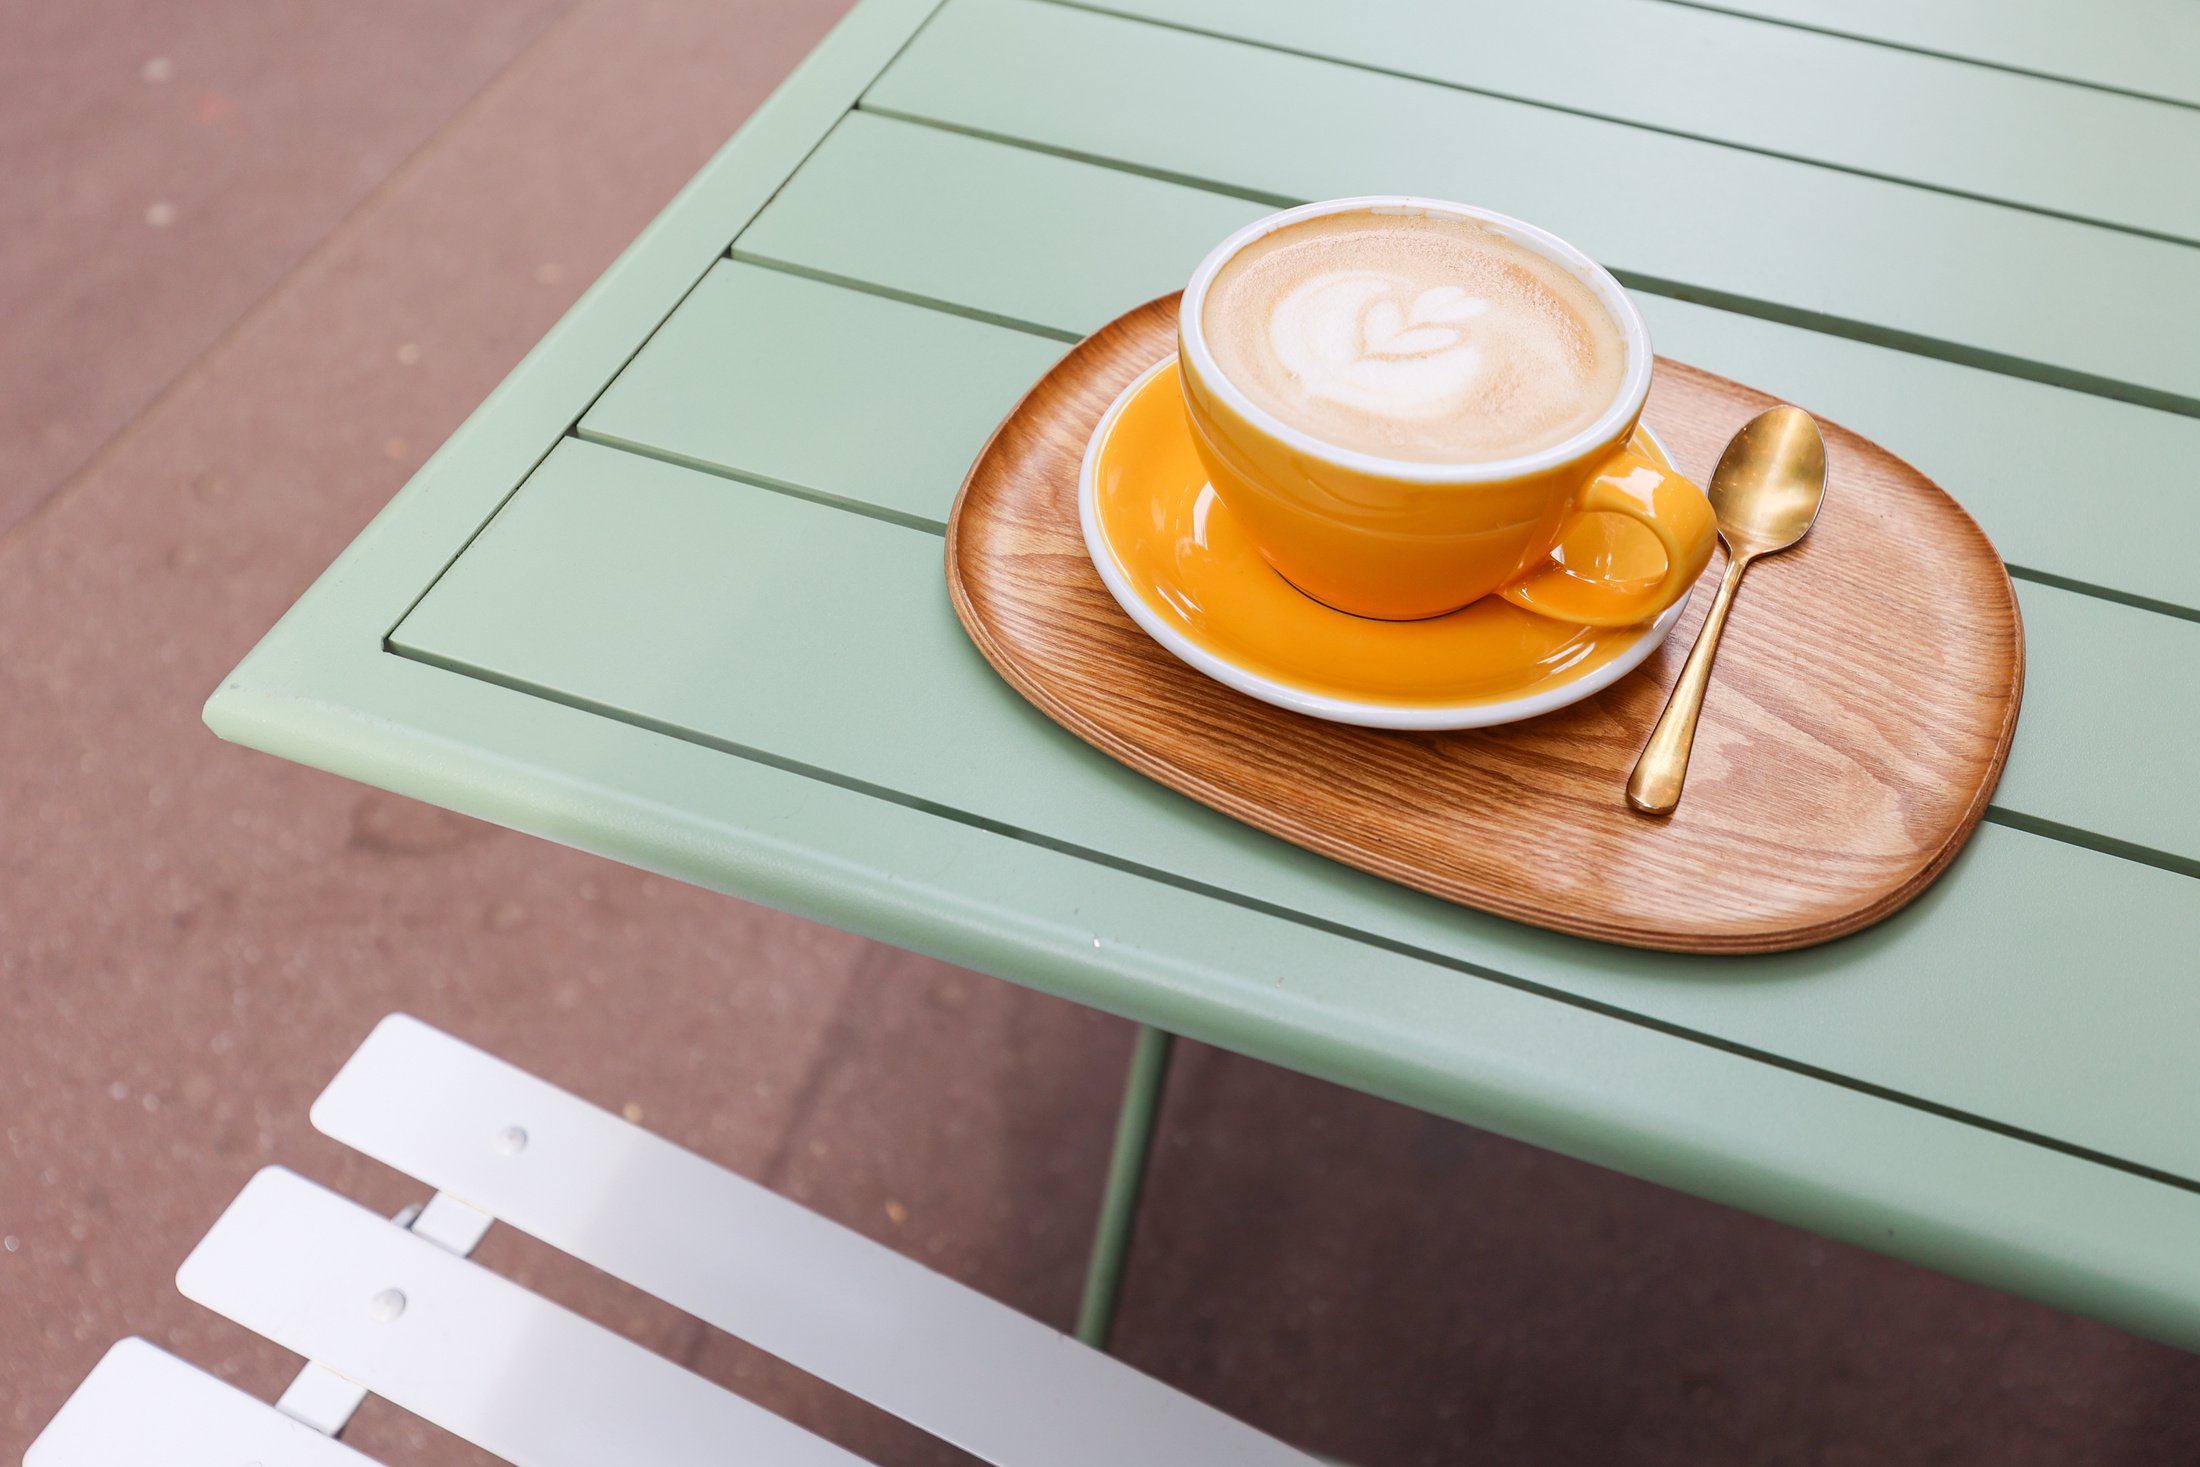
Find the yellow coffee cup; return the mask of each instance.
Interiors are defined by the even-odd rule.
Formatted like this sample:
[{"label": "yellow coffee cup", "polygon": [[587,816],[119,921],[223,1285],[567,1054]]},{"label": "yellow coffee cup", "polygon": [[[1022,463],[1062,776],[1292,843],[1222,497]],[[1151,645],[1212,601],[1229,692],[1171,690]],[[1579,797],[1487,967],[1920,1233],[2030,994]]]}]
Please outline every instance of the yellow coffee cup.
[{"label": "yellow coffee cup", "polygon": [[[1183,295],[1179,327],[1182,390],[1195,446],[1218,494],[1272,565],[1301,591],[1339,610],[1381,619],[1416,619],[1447,613],[1493,592],[1539,615],[1583,625],[1624,626],[1652,618],[1686,594],[1707,564],[1717,535],[1714,517],[1701,489],[1631,446],[1652,380],[1654,358],[1641,314],[1615,279],[1586,255],[1542,229],[1488,210],[1412,196],[1386,195],[1324,201],[1272,214],[1231,235],[1204,259]],[[1420,215],[1468,221],[1550,261],[1589,287],[1617,328],[1626,354],[1619,388],[1589,425],[1553,446],[1511,458],[1451,464],[1388,458],[1330,443],[1262,407],[1218,369],[1203,320],[1210,288],[1221,268],[1258,239],[1304,221],[1347,212]],[[1654,537],[1665,554],[1662,574],[1629,575],[1644,559],[1622,543],[1631,530],[1596,516],[1630,520]]]}]

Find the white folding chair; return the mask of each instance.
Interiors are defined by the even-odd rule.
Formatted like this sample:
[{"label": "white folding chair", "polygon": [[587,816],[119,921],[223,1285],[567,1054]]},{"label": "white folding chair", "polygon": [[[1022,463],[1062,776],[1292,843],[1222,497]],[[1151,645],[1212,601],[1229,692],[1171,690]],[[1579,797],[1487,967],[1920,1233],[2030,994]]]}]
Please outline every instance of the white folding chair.
[{"label": "white folding chair", "polygon": [[1062,1334],[405,1015],[380,1023],[312,1108],[318,1129],[436,1188],[429,1204],[392,1222],[280,1167],[256,1175],[179,1270],[183,1293],[312,1361],[275,1406],[266,1405],[138,1339],[121,1342],[103,1359],[28,1452],[25,1467],[359,1467],[369,1459],[333,1440],[366,1394],[377,1394],[521,1467],[758,1463],[802,1467],[858,1467],[852,1454],[466,1259],[493,1220],[509,1224],[1001,1467],[1307,1467],[1310,1458]]}]

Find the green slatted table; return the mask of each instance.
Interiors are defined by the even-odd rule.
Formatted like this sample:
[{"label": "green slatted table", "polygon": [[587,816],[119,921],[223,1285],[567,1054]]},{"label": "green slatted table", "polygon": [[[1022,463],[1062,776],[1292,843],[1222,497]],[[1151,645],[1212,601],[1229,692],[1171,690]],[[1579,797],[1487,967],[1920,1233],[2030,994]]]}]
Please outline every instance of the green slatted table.
[{"label": "green slatted table", "polygon": [[[1149,1025],[1134,1069],[1087,1331],[1104,1325],[1167,1033],[1181,1033],[2200,1348],[2200,572],[2189,527],[2200,464],[2200,13],[2164,0],[1947,4],[1456,0],[865,0],[216,691],[206,717],[224,736],[521,829],[967,964]],[[1070,340],[1183,280],[1212,240],[1277,204],[1378,190],[1465,198],[1542,222],[1601,256],[1637,292],[1662,351],[1792,398],[1880,440],[1947,485],[1988,527],[2016,575],[2030,646],[2029,694],[2009,771],[1971,848],[1916,906],[1858,937],[1800,954],[1707,961],[1602,947],[1451,908],[1272,841],[1136,777],[1052,726],[993,676],[960,632],[943,591],[940,532],[962,474],[992,424]]]}]

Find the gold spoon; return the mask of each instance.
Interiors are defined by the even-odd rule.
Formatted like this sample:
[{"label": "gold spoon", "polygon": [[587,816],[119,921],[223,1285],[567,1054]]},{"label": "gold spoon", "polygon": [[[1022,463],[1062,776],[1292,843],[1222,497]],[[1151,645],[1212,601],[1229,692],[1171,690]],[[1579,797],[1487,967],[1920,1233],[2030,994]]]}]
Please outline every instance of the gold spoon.
[{"label": "gold spoon", "polygon": [[1790,548],[1808,534],[1822,502],[1827,475],[1824,445],[1814,420],[1799,408],[1780,405],[1746,423],[1723,452],[1707,493],[1730,559],[1714,603],[1625,789],[1630,806],[1649,814],[1670,814],[1679,803],[1702,703],[1723,628],[1742,577],[1754,559]]}]

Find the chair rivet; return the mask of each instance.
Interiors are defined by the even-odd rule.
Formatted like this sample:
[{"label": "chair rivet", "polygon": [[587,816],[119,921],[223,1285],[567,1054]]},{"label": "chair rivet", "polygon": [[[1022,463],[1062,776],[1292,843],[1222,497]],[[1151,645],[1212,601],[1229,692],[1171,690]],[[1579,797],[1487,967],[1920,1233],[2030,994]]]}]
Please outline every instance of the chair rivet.
[{"label": "chair rivet", "polygon": [[405,1310],[407,1302],[405,1294],[398,1289],[388,1288],[377,1293],[370,1302],[370,1316],[378,1322],[392,1322],[399,1318]]},{"label": "chair rivet", "polygon": [[515,1125],[506,1127],[498,1133],[495,1139],[495,1147],[499,1154],[506,1156],[516,1155],[525,1149],[528,1143],[528,1134],[522,1127]]}]

